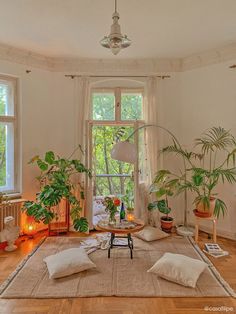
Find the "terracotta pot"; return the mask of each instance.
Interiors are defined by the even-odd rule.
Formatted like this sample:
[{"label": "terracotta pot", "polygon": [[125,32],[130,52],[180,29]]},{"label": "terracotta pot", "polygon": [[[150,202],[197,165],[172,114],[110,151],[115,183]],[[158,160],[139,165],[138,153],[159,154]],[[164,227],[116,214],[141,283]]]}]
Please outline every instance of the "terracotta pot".
[{"label": "terracotta pot", "polygon": [[165,216],[161,217],[161,226],[162,230],[168,233],[170,233],[173,226],[173,219],[172,217],[168,217]]},{"label": "terracotta pot", "polygon": [[214,197],[210,197],[210,206],[208,207],[209,206],[204,206],[202,202],[199,202],[196,207],[197,207],[196,209],[200,216],[201,212],[203,216],[201,217],[211,217],[214,211],[216,199]]},{"label": "terracotta pot", "polygon": [[193,211],[195,216],[198,217],[203,218],[207,218],[211,217],[211,214],[208,212],[198,212],[197,209],[194,209]]}]

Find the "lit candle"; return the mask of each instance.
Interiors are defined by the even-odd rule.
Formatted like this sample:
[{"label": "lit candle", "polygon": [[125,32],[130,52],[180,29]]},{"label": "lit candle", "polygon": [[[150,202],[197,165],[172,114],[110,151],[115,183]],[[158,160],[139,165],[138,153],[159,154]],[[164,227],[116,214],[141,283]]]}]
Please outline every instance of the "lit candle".
[{"label": "lit candle", "polygon": [[26,220],[25,228],[24,229],[24,233],[29,236],[33,236],[36,232],[36,223],[34,219],[33,218],[33,217],[28,216]]},{"label": "lit candle", "polygon": [[134,221],[134,214],[130,212],[131,213],[127,213],[127,220],[130,221]]}]

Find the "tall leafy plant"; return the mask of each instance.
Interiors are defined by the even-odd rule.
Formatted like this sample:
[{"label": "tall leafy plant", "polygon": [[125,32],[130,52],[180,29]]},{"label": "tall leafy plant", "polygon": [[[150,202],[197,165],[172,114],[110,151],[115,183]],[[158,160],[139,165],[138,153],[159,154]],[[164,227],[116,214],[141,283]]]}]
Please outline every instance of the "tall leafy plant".
[{"label": "tall leafy plant", "polygon": [[148,210],[151,211],[157,209],[166,216],[167,220],[170,212],[171,212],[171,208],[169,207],[169,203],[168,198],[174,196],[176,193],[179,182],[179,177],[174,177],[174,175],[168,170],[159,170],[156,175],[154,179],[152,184],[149,189],[150,193],[154,193],[157,199],[157,200],[148,204]]},{"label": "tall leafy plant", "polygon": [[197,207],[201,203],[205,210],[209,209],[211,200],[214,198],[215,202],[214,209],[214,215],[219,218],[220,214],[224,215],[227,209],[225,202],[221,199],[215,191],[219,184],[227,182],[231,184],[236,183],[236,170],[235,166],[236,144],[236,140],[229,130],[226,130],[221,127],[213,127],[206,132],[200,137],[194,140],[195,148],[199,149],[198,153],[181,149],[175,143],[162,149],[162,153],[171,153],[183,157],[186,161],[188,165],[186,168],[184,176],[179,179],[179,184],[178,193],[187,190],[192,192],[196,195],[194,201],[194,202]]},{"label": "tall leafy plant", "polygon": [[63,198],[68,200],[70,207],[70,215],[73,221],[74,229],[82,232],[86,232],[88,228],[88,223],[86,218],[80,216],[82,209],[80,200],[84,198],[84,193],[81,186],[80,198],[76,197],[75,193],[79,183],[75,184],[73,179],[76,175],[84,173],[90,177],[91,177],[91,173],[89,169],[86,168],[80,160],[74,159],[66,159],[59,156],[55,156],[54,152],[48,151],[43,159],[38,156],[33,157],[29,163],[36,163],[41,173],[37,178],[41,185],[41,189],[37,196],[36,201],[27,201],[25,202],[22,210],[26,212],[26,214],[33,217],[38,222],[42,221],[45,224],[49,224],[55,216],[52,208],[60,203]]}]

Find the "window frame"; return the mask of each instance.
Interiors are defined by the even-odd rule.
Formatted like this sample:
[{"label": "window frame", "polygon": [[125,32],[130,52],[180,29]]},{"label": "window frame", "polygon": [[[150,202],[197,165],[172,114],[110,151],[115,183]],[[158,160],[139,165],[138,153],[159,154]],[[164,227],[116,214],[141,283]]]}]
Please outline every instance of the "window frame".
[{"label": "window frame", "polygon": [[[134,128],[135,131],[138,127],[145,124],[144,117],[144,88],[115,87],[103,87],[101,88],[92,88],[90,92],[90,107],[91,111],[90,114],[90,118],[87,122],[87,143],[86,164],[88,168],[92,167],[92,127],[101,125],[112,126],[130,126]],[[93,93],[100,93],[106,93],[113,92],[115,96],[115,120],[93,120]],[[142,119],[132,120],[121,120],[121,96],[122,92],[141,93],[143,98],[142,108],[142,112],[143,116]],[[136,163],[135,161],[134,166],[134,187],[135,185],[134,194],[135,204],[138,204],[138,191],[140,170],[139,169],[139,156],[137,155]],[[93,194],[92,179],[91,181],[87,179],[86,181],[87,193],[87,198],[91,203]],[[137,131],[134,135],[134,141],[137,151],[139,151],[139,135]]]},{"label": "window frame", "polygon": [[14,174],[13,183],[13,189],[0,190],[0,192],[2,192],[8,195],[12,196],[17,195],[21,193],[20,186],[20,163],[19,152],[20,148],[19,137],[19,131],[18,110],[18,79],[15,77],[0,74],[0,83],[5,82],[12,85],[13,95],[13,108],[14,112],[13,115],[0,115],[0,122],[3,123],[9,123],[13,125],[14,146],[13,148],[14,152],[13,159],[14,164],[13,171],[14,171],[13,176]]},{"label": "window frame", "polygon": [[[121,97],[122,93],[139,93],[142,95],[143,101],[144,103],[144,89],[142,88],[138,88],[120,87],[116,87],[114,88],[110,87],[108,88],[94,88],[91,90],[91,102],[90,106],[91,110],[90,120],[94,123],[106,123],[113,122],[121,124],[132,124],[136,122],[144,123],[144,116],[140,119],[132,120],[126,119],[128,120],[122,120],[121,117]],[[93,117],[93,99],[92,95],[96,93],[114,93],[115,101],[115,111],[114,120],[94,120]],[[142,102],[142,116],[144,113],[144,105]]]}]

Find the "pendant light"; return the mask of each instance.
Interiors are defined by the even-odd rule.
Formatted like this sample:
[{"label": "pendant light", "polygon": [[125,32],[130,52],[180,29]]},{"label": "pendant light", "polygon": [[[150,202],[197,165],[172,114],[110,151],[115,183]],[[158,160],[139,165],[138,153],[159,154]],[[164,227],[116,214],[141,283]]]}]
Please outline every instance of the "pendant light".
[{"label": "pendant light", "polygon": [[128,35],[122,35],[120,26],[118,21],[120,17],[118,12],[117,11],[117,0],[115,0],[115,11],[112,16],[113,22],[111,26],[111,30],[109,35],[104,37],[100,42],[100,43],[103,47],[111,49],[112,53],[116,55],[121,51],[119,50],[129,47],[131,44],[131,40],[126,36]]}]

